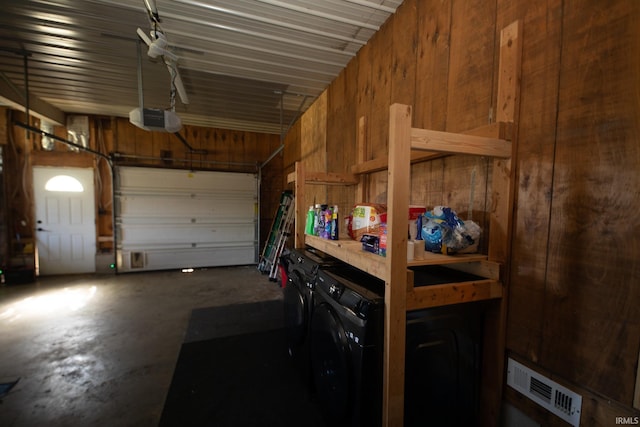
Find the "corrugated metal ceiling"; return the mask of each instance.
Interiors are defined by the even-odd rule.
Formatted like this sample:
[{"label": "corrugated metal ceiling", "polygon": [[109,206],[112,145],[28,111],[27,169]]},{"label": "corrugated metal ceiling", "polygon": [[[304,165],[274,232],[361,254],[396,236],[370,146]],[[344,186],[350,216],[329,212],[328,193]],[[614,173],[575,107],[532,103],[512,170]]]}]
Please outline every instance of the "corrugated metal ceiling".
[{"label": "corrugated metal ceiling", "polygon": [[[178,56],[179,71],[190,101],[187,106],[176,100],[176,109],[185,124],[275,133],[288,126],[329,84],[403,1],[394,0],[155,0],[162,27],[172,52]],[[0,97],[12,99],[25,94],[25,52],[27,61],[29,92],[67,113],[127,116],[129,111],[138,106],[138,39],[136,29],[151,30],[151,24],[143,0],[2,0],[0,24]],[[160,59],[151,59],[146,54],[147,46],[140,42],[145,107],[166,108],[170,106],[170,73]]]}]

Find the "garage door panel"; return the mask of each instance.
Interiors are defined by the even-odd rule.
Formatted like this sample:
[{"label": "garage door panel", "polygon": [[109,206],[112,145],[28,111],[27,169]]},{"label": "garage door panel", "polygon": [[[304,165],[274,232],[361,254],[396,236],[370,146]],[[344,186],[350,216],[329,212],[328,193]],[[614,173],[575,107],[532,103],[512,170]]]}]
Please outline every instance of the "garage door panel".
[{"label": "garage door panel", "polygon": [[258,191],[256,175],[243,173],[192,171],[135,167],[118,167],[116,177],[116,239],[118,271],[160,270],[181,268],[252,264],[257,262],[257,215]]},{"label": "garage door panel", "polygon": [[209,217],[176,217],[154,216],[141,216],[127,216],[123,222],[129,225],[138,225],[138,226],[155,224],[156,225],[163,226],[187,224],[218,224],[222,223],[229,224],[253,224],[254,222],[253,216],[251,217],[239,217],[241,216],[215,218],[213,219]]},{"label": "garage door panel", "polygon": [[181,244],[190,245],[196,243],[200,244],[209,243],[227,243],[240,242],[246,245],[253,245],[255,238],[254,223],[244,224],[213,224],[209,225],[205,224],[193,226],[189,224],[177,225],[169,229],[161,225],[155,226],[151,225],[131,226],[126,226],[121,228],[121,244],[128,246],[135,246],[139,247],[149,244]]},{"label": "garage door panel", "polygon": [[207,220],[221,220],[240,217],[254,220],[256,208],[256,201],[254,197],[234,198],[204,198],[172,197],[173,203],[167,206],[167,197],[126,196],[121,198],[121,218],[129,219],[150,218],[167,218],[171,219],[192,218],[198,218],[202,221]]},{"label": "garage door panel", "polygon": [[139,251],[123,251],[118,254],[118,263],[123,271],[139,271],[162,270],[167,269],[166,266],[172,264],[176,258],[188,260],[192,263],[186,263],[177,268],[197,268],[205,266],[211,267],[241,265],[245,265],[254,263],[254,259],[251,253],[252,247],[240,246],[236,247],[190,249],[160,249],[143,252]]},{"label": "garage door panel", "polygon": [[[140,168],[131,167],[119,167],[120,171],[124,171],[120,176],[120,182],[119,189],[131,193],[152,194],[157,191],[162,194],[182,194],[185,190],[189,191],[218,194],[231,193],[242,191],[250,192],[255,190],[255,175],[242,173],[191,171],[172,169]],[[230,175],[234,175],[232,179],[229,179]]]}]

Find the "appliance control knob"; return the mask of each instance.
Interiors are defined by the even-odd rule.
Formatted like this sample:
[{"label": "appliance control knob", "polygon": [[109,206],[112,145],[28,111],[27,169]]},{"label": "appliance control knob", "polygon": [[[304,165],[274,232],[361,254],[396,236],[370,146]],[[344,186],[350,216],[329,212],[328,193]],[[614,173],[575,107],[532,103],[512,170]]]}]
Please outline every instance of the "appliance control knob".
[{"label": "appliance control knob", "polygon": [[339,288],[335,285],[331,285],[329,289],[329,294],[333,297],[334,297],[338,296],[339,292]]}]

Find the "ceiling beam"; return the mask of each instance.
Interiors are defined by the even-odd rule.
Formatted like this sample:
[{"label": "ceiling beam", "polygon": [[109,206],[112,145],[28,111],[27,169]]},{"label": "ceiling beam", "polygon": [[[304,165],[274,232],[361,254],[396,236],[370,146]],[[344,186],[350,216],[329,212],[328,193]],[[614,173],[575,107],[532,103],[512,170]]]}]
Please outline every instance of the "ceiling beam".
[{"label": "ceiling beam", "polygon": [[[66,122],[66,116],[64,112],[45,101],[30,93],[29,98],[29,114],[57,125],[61,126],[65,126]],[[10,82],[3,73],[0,73],[0,104],[5,105],[17,110],[26,111],[25,103],[25,94],[20,91],[17,87]]]}]

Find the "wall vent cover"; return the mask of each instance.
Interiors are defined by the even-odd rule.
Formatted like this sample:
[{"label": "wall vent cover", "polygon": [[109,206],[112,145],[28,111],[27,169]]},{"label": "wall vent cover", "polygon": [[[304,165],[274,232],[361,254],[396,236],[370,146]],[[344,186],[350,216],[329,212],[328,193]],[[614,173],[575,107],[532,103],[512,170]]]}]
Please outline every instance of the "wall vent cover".
[{"label": "wall vent cover", "polygon": [[130,257],[130,267],[133,269],[140,268],[144,268],[145,266],[145,253],[143,252],[131,252]]},{"label": "wall vent cover", "polygon": [[521,364],[509,358],[508,361],[507,384],[536,403],[567,422],[576,427],[580,426],[580,421],[582,397],[540,374]]}]

